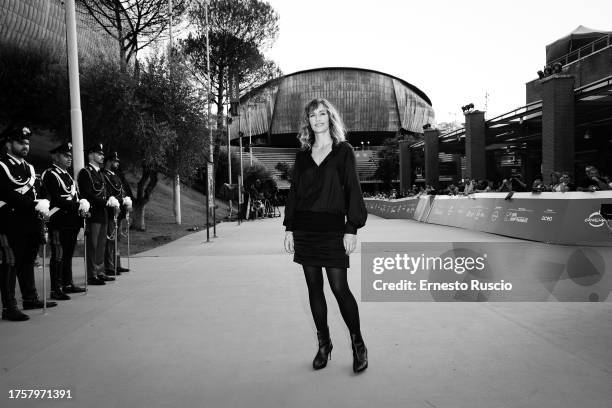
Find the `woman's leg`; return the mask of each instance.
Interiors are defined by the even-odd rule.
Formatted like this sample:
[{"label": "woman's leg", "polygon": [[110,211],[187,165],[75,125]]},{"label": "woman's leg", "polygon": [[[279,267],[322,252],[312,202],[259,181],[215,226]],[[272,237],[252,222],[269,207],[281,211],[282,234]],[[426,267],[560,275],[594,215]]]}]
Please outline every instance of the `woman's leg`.
[{"label": "woman's leg", "polygon": [[326,267],[326,270],[329,283],[333,293],[336,298],[343,318],[351,334],[355,334],[361,338],[359,313],[357,303],[348,285],[346,268],[330,267]]},{"label": "woman's leg", "polygon": [[327,307],[323,289],[323,281],[322,268],[317,266],[311,266],[303,265],[306,282],[308,287],[309,301],[312,314],[317,330],[321,332],[327,332]]},{"label": "woman's leg", "polygon": [[343,268],[327,267],[326,269],[331,288],[338,302],[341,313],[351,335],[351,341],[353,353],[353,372],[358,373],[364,370],[368,367],[367,349],[360,332],[360,326],[358,306],[356,301],[349,288],[347,280],[347,269]]}]

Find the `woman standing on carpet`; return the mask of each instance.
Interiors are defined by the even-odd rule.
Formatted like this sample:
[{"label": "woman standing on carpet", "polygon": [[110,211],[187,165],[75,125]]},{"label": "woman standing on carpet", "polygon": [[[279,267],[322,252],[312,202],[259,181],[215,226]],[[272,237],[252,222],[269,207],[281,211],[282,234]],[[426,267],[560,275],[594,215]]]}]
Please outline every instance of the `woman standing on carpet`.
[{"label": "woman standing on carpet", "polygon": [[328,280],[350,334],[353,352],[353,372],[359,373],[368,367],[367,350],[361,335],[358,305],[348,285],[347,272],[349,265],[349,255],[356,247],[356,231],[365,225],[367,214],[356,170],[355,157],[352,146],[345,140],[345,128],[337,111],[327,99],[314,99],[306,105],[304,112],[305,123],[298,136],[302,149],[296,155],[291,186],[285,209],[285,218],[283,224],[286,228],[284,244],[287,252],[294,253],[293,261],[302,265],[307,283],[311,310],[317,331],[319,349],[313,361],[313,369],[323,369],[331,357],[332,344],[327,323],[327,307],[324,295],[322,268],[325,267]]}]

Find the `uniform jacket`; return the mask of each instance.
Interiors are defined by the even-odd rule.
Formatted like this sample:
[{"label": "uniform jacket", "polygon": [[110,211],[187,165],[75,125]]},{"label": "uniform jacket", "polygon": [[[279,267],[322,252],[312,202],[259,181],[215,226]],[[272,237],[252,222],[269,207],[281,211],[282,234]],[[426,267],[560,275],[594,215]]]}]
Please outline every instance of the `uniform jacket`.
[{"label": "uniform jacket", "polygon": [[79,190],[81,197],[87,199],[91,205],[90,210],[91,217],[89,221],[97,223],[106,223],[106,203],[108,198],[105,185],[104,179],[101,171],[96,170],[91,164],[87,164],[79,173],[77,179]]},{"label": "uniform jacket", "polygon": [[8,222],[6,228],[7,233],[20,233],[39,232],[41,226],[41,222],[35,210],[36,204],[36,199],[46,198],[46,194],[40,181],[36,176],[34,168],[31,164],[24,160],[20,163],[13,157],[7,154],[3,154],[0,158],[0,201],[5,202],[7,207],[8,215]]},{"label": "uniform jacket", "polygon": [[107,169],[103,169],[102,172],[105,181],[106,189],[108,197],[112,196],[116,198],[119,202],[121,206],[121,211],[119,216],[119,220],[125,218],[125,206],[122,205],[124,199],[127,195],[121,179],[118,174],[112,171]]},{"label": "uniform jacket", "polygon": [[44,171],[42,175],[42,180],[50,202],[51,211],[57,209],[50,219],[49,224],[49,228],[54,229],[78,229],[82,222],[78,212],[79,206],[79,198],[74,180],[68,172],[55,165]]}]

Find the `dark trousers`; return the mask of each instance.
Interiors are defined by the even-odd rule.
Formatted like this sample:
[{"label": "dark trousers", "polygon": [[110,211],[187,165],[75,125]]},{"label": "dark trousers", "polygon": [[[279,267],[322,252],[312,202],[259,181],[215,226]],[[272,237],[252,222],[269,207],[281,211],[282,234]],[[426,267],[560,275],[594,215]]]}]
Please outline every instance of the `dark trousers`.
[{"label": "dark trousers", "polygon": [[0,234],[0,293],[2,301],[2,308],[16,308],[17,303],[15,297],[16,273],[14,265],[15,262],[13,253],[9,245],[7,236],[3,234]]},{"label": "dark trousers", "polygon": [[[37,256],[40,243],[40,234],[35,231],[20,231],[17,234],[13,233],[7,234],[8,242],[14,258],[14,269],[21,291],[23,301],[37,300],[38,296],[35,284],[34,265]],[[15,289],[15,280],[8,281],[7,293],[14,295]]]},{"label": "dark trousers", "polygon": [[72,259],[78,235],[80,228],[74,228],[70,229],[50,229],[49,233],[51,250],[50,267],[52,290],[59,286],[73,285],[72,266]]},{"label": "dark trousers", "polygon": [[87,261],[87,274],[88,278],[91,278],[104,275],[104,257],[107,238],[106,239],[107,227],[106,222],[92,222],[88,221],[87,224],[86,239]]}]

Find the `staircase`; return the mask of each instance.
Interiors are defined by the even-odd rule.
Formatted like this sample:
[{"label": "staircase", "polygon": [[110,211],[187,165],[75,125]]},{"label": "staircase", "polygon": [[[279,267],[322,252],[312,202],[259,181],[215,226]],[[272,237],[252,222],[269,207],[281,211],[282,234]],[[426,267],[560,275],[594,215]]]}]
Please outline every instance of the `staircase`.
[{"label": "staircase", "polygon": [[[281,172],[274,167],[280,162],[284,162],[293,167],[296,152],[300,149],[284,148],[262,147],[253,147],[253,157],[263,164],[271,173],[273,177],[277,182],[279,188],[288,188],[289,184],[286,180],[281,180]],[[377,168],[379,159],[375,150],[355,150],[356,160],[356,164],[357,172],[361,181],[373,179],[374,174]],[[250,152],[243,152],[242,155],[243,162],[248,164],[250,159]],[[232,149],[234,154],[238,154],[238,149]]]},{"label": "staircase", "polygon": [[369,180],[374,179],[374,174],[378,166],[379,159],[377,155],[377,151],[373,150],[355,150],[356,161],[356,165],[357,171],[360,181]]}]

